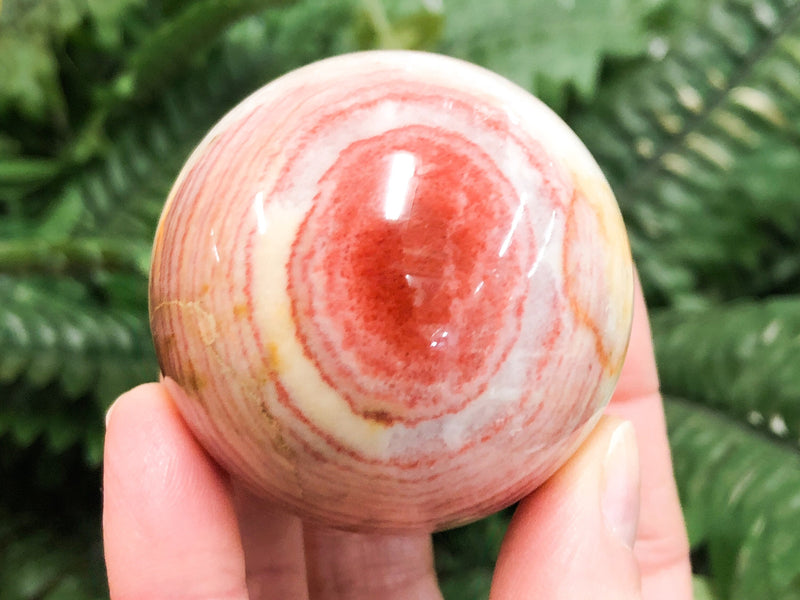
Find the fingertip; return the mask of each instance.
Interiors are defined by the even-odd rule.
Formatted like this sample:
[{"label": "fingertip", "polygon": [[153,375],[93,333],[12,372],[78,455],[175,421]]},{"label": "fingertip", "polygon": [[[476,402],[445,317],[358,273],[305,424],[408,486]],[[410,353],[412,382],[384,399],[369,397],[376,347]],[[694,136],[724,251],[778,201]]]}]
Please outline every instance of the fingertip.
[{"label": "fingertip", "polygon": [[108,408],[106,412],[105,419],[106,428],[108,428],[111,422],[113,413],[117,411],[117,407],[122,406],[122,412],[128,413],[130,411],[143,411],[146,413],[153,409],[162,410],[171,404],[171,400],[165,388],[159,383],[143,383],[125,392],[115,399]]},{"label": "fingertip", "polygon": [[104,460],[104,501],[103,520],[106,561],[112,598],[139,597],[245,597],[243,559],[234,510],[225,478],[192,436],[163,386],[155,383],[138,386],[118,398],[108,413]]},{"label": "fingertip", "polygon": [[627,434],[631,426],[618,419],[605,416],[573,457],[545,484],[520,504],[513,518],[499,555],[492,586],[491,600],[508,600],[514,598],[544,597],[555,600],[577,598],[628,600],[640,597],[640,581],[637,563],[629,541],[638,513],[638,463],[636,459],[635,436]]}]

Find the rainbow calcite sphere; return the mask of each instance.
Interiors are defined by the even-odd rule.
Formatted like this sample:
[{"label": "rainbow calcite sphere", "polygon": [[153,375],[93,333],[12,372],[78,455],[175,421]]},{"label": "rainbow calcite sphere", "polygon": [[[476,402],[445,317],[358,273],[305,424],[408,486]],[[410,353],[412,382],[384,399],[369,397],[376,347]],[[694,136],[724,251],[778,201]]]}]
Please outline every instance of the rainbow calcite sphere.
[{"label": "rainbow calcite sphere", "polygon": [[269,501],[320,524],[360,531],[436,530],[474,520],[510,504],[533,491],[565,461],[598,420],[621,371],[632,318],[633,276],[628,242],[614,197],[598,166],[574,133],[546,106],[507,80],[473,65],[442,56],[402,51],[357,53],[321,61],[281,77],[244,100],[212,129],[184,166],[166,203],[155,240],[150,287],[151,326],[164,380],[191,429],[213,457],[236,478]]}]

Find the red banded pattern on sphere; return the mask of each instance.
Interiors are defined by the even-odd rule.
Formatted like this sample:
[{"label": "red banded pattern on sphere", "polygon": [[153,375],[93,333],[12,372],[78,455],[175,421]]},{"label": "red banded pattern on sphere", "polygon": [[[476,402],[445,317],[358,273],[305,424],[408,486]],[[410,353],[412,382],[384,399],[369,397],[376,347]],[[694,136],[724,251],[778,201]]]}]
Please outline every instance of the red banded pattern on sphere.
[{"label": "red banded pattern on sphere", "polygon": [[[525,294],[524,277],[525,259],[535,254],[530,227],[509,235],[509,225],[520,202],[513,188],[479,147],[444,129],[411,125],[348,145],[320,182],[320,193],[298,233],[289,267],[291,296],[300,340],[329,384],[343,395],[357,414],[380,421],[414,423],[457,411],[483,391],[489,379],[495,374],[519,333],[519,318]],[[320,243],[317,232],[326,230],[325,243]]]},{"label": "red banded pattern on sphere", "polygon": [[441,56],[407,52],[369,52],[329,59],[286,75],[253,94],[216,125],[189,159],[170,194],[156,235],[151,276],[151,326],[165,380],[187,422],[214,458],[257,492],[308,519],[332,526],[365,530],[439,529],[477,518],[513,502],[536,487],[564,461],[596,421],[613,388],[624,358],[632,312],[632,270],[626,236],[613,195],[593,159],[567,126],[538,101],[505,80],[475,66]]}]

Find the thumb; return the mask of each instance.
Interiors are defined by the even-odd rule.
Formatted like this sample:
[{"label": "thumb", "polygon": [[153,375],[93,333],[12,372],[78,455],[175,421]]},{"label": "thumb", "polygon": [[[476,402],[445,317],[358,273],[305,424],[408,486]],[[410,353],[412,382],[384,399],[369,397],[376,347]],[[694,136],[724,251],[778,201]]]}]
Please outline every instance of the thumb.
[{"label": "thumb", "polygon": [[639,510],[639,464],[634,428],[630,423],[609,417],[604,417],[573,457],[545,484],[519,504],[502,545],[492,585],[491,600],[546,598],[553,600],[583,598],[602,600],[632,600],[641,598],[639,570],[632,548],[635,539]]}]

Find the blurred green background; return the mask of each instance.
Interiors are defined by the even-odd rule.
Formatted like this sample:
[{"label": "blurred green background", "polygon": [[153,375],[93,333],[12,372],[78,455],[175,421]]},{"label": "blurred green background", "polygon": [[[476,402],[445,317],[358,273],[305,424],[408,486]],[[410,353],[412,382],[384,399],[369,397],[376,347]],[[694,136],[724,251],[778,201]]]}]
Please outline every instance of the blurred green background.
[{"label": "blurred green background", "polygon": [[[331,54],[376,47],[428,48],[471,60],[508,76],[544,99],[579,133],[604,169],[623,209],[652,316],[678,482],[690,532],[698,599],[800,599],[800,182],[800,1],[784,0],[308,0],[300,2],[252,0],[4,0],[0,14],[0,599],[92,599],[106,596],[100,537],[100,480],[104,411],[118,393],[157,374],[147,323],[146,286],[151,238],[170,184],[192,147],[218,118],[251,91],[290,69]],[[494,559],[508,519],[508,511],[483,522],[436,536],[437,566],[447,599],[486,598]]]}]

